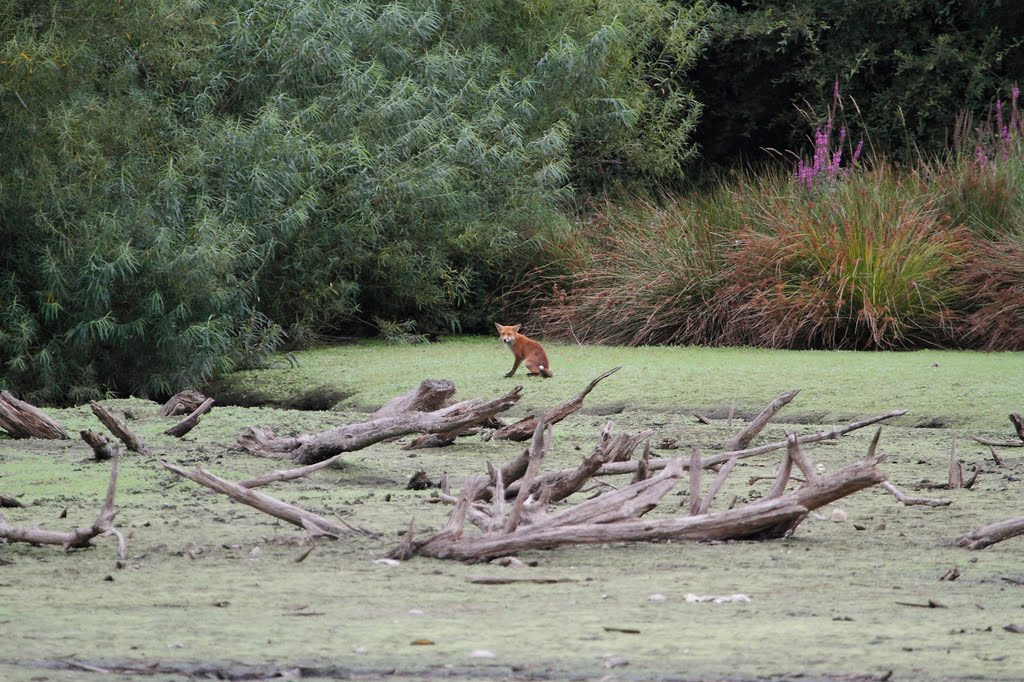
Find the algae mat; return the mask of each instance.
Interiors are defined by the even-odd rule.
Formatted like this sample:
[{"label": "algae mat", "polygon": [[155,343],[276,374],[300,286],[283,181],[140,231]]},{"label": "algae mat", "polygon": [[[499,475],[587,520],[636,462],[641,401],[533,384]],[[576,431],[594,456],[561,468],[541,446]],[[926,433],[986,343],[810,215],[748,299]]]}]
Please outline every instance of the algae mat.
[{"label": "algae mat", "polygon": [[[157,417],[157,404],[139,399],[104,401],[115,410],[130,408],[153,456],[125,455],[118,485],[118,527],[128,535],[128,561],[118,567],[114,540],[100,537],[92,549],[64,554],[54,547],[0,545],[0,679],[56,680],[145,676],[153,679],[302,677],[306,678],[607,679],[1021,679],[1024,675],[1024,636],[1003,628],[1024,622],[1024,537],[971,553],[947,542],[974,527],[1024,512],[1024,450],[1001,450],[1005,467],[965,436],[1011,437],[1007,413],[1020,410],[1024,363],[1019,354],[923,353],[789,353],[726,349],[633,349],[549,347],[556,379],[502,379],[511,358],[489,338],[412,347],[360,344],[297,354],[299,365],[239,374],[234,381],[286,396],[329,384],[349,396],[333,411],[316,412],[216,406],[196,430],[179,440],[161,434],[173,422]],[[446,472],[454,483],[519,453],[521,445],[465,438],[448,448],[407,453],[399,440],[367,448],[308,478],[269,486],[264,492],[374,533],[318,544],[307,557],[302,532],[164,471],[161,458],[237,480],[282,467],[233,449],[241,428],[256,425],[298,435],[364,419],[367,411],[426,377],[454,379],[461,397],[494,397],[519,382],[526,387],[517,415],[573,396],[596,375],[616,364],[624,367],[590,394],[584,410],[558,425],[546,468],[570,467],[589,451],[607,419],[623,431],[656,430],[652,443],[674,439],[680,450],[655,450],[659,457],[688,452],[691,444],[710,450],[741,426],[726,424],[725,409],[748,415],[783,390],[802,390],[757,442],[780,439],[786,429],[804,434],[896,408],[912,412],[882,431],[883,471],[908,493],[952,499],[949,508],[905,507],[877,488],[840,501],[845,521],[833,521],[830,508],[807,519],[792,538],[774,542],[627,544],[569,547],[523,555],[525,569],[416,559],[396,566],[378,562],[413,521],[417,535],[439,529],[449,513],[430,491],[405,490],[409,477],[422,470],[435,482]],[[109,464],[93,462],[84,443],[0,440],[0,492],[18,496],[25,508],[3,510],[9,523],[65,529],[91,523],[105,495]],[[770,483],[749,479],[772,474],[778,453],[741,461],[716,504],[756,499]],[[835,443],[807,447],[809,457],[826,472],[861,458],[873,433],[865,428]],[[912,492],[920,482],[945,480],[953,431],[966,469],[981,468],[973,490]],[[87,406],[51,411],[71,431],[99,427]],[[652,514],[683,515],[689,502],[684,483]],[[750,601],[693,602],[686,597],[738,595]],[[713,425],[698,424],[690,410],[712,413]],[[955,566],[961,575],[954,582],[939,579]],[[486,585],[481,576],[512,582]]]}]

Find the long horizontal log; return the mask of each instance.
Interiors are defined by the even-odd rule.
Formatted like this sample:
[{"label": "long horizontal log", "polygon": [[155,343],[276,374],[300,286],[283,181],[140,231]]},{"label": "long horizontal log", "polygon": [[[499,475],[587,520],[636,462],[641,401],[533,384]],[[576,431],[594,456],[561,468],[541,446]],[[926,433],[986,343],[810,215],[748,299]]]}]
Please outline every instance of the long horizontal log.
[{"label": "long horizontal log", "polygon": [[489,418],[512,407],[522,396],[522,386],[518,386],[503,396],[489,401],[475,399],[431,412],[408,412],[339,427],[316,434],[298,437],[277,437],[271,429],[244,429],[238,442],[246,450],[262,456],[289,458],[301,465],[313,464],[341,453],[358,450],[378,442],[412,433],[441,433],[456,430]]},{"label": "long horizontal log", "polygon": [[338,524],[323,517],[272,497],[218,477],[198,467],[188,471],[165,460],[161,460],[161,465],[173,473],[228,496],[237,501],[306,530],[314,535],[338,538],[353,532],[352,528]]},{"label": "long horizontal log", "polygon": [[961,537],[956,541],[957,545],[971,550],[982,549],[1007,539],[1024,534],[1024,517],[1018,517],[997,522],[974,530]]},{"label": "long horizontal log", "polygon": [[[401,552],[403,556],[418,555],[467,561],[478,561],[521,552],[574,544],[679,540],[767,539],[781,537],[792,532],[809,512],[885,480],[874,457],[870,457],[779,498],[763,500],[719,513],[664,519],[617,520],[645,512],[674,486],[684,467],[683,460],[671,460],[660,474],[605,496],[598,497],[510,533],[490,533],[463,537],[461,521],[453,523],[458,507],[445,529],[457,525],[459,533],[441,532],[419,543],[408,540],[394,552]],[[650,497],[635,493],[634,486],[652,492]],[[460,499],[465,517],[465,495]],[[624,501],[635,496],[633,503]]]}]

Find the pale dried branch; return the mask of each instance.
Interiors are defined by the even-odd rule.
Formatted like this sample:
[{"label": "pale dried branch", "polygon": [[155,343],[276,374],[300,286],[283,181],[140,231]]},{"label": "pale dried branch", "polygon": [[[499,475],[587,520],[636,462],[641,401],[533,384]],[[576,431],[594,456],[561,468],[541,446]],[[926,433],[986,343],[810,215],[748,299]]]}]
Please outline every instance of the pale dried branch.
[{"label": "pale dried branch", "polygon": [[795,389],[779,395],[767,406],[743,429],[737,434],[725,442],[722,447],[726,450],[741,450],[747,447],[752,440],[766,427],[778,412],[791,402],[800,390]]},{"label": "pale dried branch", "polygon": [[23,542],[33,544],[50,544],[61,545],[65,552],[74,549],[89,547],[95,537],[109,533],[119,538],[119,559],[126,560],[126,547],[123,536],[113,527],[113,520],[116,514],[114,503],[117,482],[119,457],[113,457],[106,497],[99,513],[92,525],[64,532],[37,528],[20,528],[9,525],[1,514],[0,517],[0,538],[10,542]]},{"label": "pale dried branch", "polygon": [[721,467],[717,474],[715,479],[701,502],[697,514],[707,514],[713,502],[729,474],[738,462],[738,458],[732,458]]},{"label": "pale dried branch", "polygon": [[383,405],[369,417],[370,421],[386,417],[391,417],[411,412],[432,412],[442,408],[447,401],[456,393],[456,387],[453,381],[445,380],[425,379],[415,388],[404,394],[394,397]]},{"label": "pale dried branch", "polygon": [[312,464],[345,452],[355,451],[381,441],[413,433],[445,433],[476,424],[512,407],[521,397],[523,387],[517,386],[503,396],[489,401],[474,399],[430,412],[405,412],[339,427],[316,434],[297,437],[277,437],[272,430],[252,428],[244,430],[238,442],[245,449],[257,455],[292,459],[299,464]]},{"label": "pale dried branch", "polygon": [[313,536],[323,536],[338,538],[351,533],[355,530],[349,526],[336,523],[318,515],[272,497],[218,477],[197,467],[189,471],[161,459],[161,465],[173,473],[228,496],[237,501],[306,530]]},{"label": "pale dried branch", "polygon": [[344,453],[339,454],[315,464],[286,470],[279,470],[250,479],[238,482],[238,485],[250,489],[267,485],[271,483],[297,479],[328,467],[340,459]]},{"label": "pale dried branch", "polygon": [[692,516],[699,514],[701,503],[702,453],[699,447],[692,447],[689,467],[689,514]]},{"label": "pale dried branch", "polygon": [[[805,482],[810,485],[816,483],[818,478],[817,473],[812,465],[803,453],[800,443],[795,433],[787,432],[787,452],[789,457],[798,467],[804,475]],[[869,457],[873,456],[873,450],[869,450]]]},{"label": "pale dried branch", "polygon": [[948,486],[951,489],[957,489],[963,487],[963,473],[962,466],[957,456],[957,435],[954,431],[952,435],[949,469]]},{"label": "pale dried branch", "polygon": [[[799,444],[805,444],[837,439],[851,432],[879,422],[906,414],[907,410],[899,410],[872,417],[830,430],[801,436],[797,438]],[[787,441],[776,442],[748,449],[721,453],[704,459],[702,463],[705,469],[726,462],[734,457],[741,459],[763,454],[787,447]],[[600,476],[633,473],[637,466],[636,462],[627,461],[604,465],[596,475]],[[662,468],[671,460],[661,459],[652,459],[650,463],[651,470],[657,470]]]},{"label": "pale dried branch", "polygon": [[489,439],[502,440],[524,441],[530,438],[535,428],[538,419],[543,419],[546,424],[553,425],[580,409],[586,396],[604,379],[621,369],[621,365],[605,372],[593,380],[579,394],[547,411],[541,417],[531,416],[504,427],[496,430],[490,434]]},{"label": "pale dried branch", "polygon": [[1007,539],[1024,534],[1024,517],[1018,517],[997,522],[974,530],[961,537],[956,541],[956,545],[970,549],[982,549]]},{"label": "pale dried branch", "polygon": [[952,500],[947,500],[928,498],[913,498],[909,497],[888,481],[885,481],[880,484],[884,489],[891,493],[898,501],[908,506],[920,505],[925,506],[948,506],[952,504]]},{"label": "pale dried branch", "polygon": [[976,436],[970,436],[971,439],[981,444],[986,445],[1000,447],[1011,448],[1024,447],[1024,441],[1000,441],[988,439]]}]

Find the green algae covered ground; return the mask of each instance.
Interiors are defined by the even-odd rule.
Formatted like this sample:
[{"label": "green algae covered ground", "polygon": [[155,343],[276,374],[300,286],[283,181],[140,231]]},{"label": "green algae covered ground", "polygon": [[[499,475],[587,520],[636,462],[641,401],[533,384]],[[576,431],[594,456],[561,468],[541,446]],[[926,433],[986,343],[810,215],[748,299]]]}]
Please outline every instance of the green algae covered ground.
[{"label": "green algae covered ground", "polygon": [[[834,353],[715,349],[549,347],[555,379],[503,378],[512,358],[495,340],[468,338],[420,346],[363,343],[298,353],[299,364],[237,374],[210,390],[214,395],[259,397],[281,403],[319,388],[345,396],[333,410],[317,412],[219,405],[181,441],[161,434],[174,421],[157,417],[158,404],[138,399],[104,401],[114,410],[130,409],[153,454],[124,456],[118,486],[118,527],[128,535],[128,561],[118,566],[114,540],[100,537],[92,549],[64,554],[57,548],[0,544],[0,680],[110,679],[145,673],[154,679],[295,676],[306,678],[712,680],[780,679],[1017,680],[1024,678],[1024,636],[1004,627],[1024,623],[1024,537],[971,553],[947,542],[974,527],[1024,513],[1024,449],[1001,449],[1003,468],[969,434],[1010,440],[1009,413],[1023,411],[1024,355],[945,352]],[[742,426],[725,422],[729,409],[747,417],[786,389],[802,390],[758,441],[778,440],[786,430],[808,433],[898,408],[911,411],[882,429],[883,469],[894,484],[914,495],[952,499],[950,508],[906,507],[876,488],[838,502],[846,520],[834,521],[831,507],[807,519],[792,538],[775,542],[635,544],[566,547],[523,555],[527,568],[416,559],[396,566],[379,562],[413,520],[417,535],[441,528],[449,511],[428,491],[405,490],[409,477],[421,470],[434,482],[446,472],[454,483],[516,455],[523,446],[464,437],[450,448],[407,452],[402,441],[374,445],[311,477],[262,488],[264,492],[371,532],[335,542],[320,541],[308,556],[301,531],[166,472],[161,458],[238,480],[287,465],[241,453],[233,445],[243,426],[265,426],[287,434],[309,433],[364,419],[369,411],[428,377],[453,379],[460,397],[496,397],[518,383],[526,387],[516,417],[570,398],[601,372],[617,364],[624,368],[597,386],[582,411],[558,425],[546,468],[574,466],[610,419],[619,431],[657,430],[651,444],[673,438],[681,449],[655,451],[666,458],[700,444],[708,452]],[[16,496],[26,506],[2,511],[10,524],[64,529],[91,523],[104,497],[110,464],[93,462],[83,442],[0,439],[0,492]],[[716,504],[757,499],[770,483],[749,479],[774,473],[776,453],[740,462]],[[873,432],[865,428],[837,442],[807,447],[809,458],[827,472],[862,458]],[[945,482],[953,432],[966,470],[981,468],[973,490],[915,490],[921,482]],[[49,411],[71,431],[100,428],[87,406]],[[689,502],[684,483],[652,514],[683,515]],[[687,601],[686,595],[746,595],[750,601],[715,603]],[[714,418],[712,426],[697,423],[694,409]],[[511,580],[508,585],[475,582],[481,576]],[[956,567],[959,579],[939,580]]]}]

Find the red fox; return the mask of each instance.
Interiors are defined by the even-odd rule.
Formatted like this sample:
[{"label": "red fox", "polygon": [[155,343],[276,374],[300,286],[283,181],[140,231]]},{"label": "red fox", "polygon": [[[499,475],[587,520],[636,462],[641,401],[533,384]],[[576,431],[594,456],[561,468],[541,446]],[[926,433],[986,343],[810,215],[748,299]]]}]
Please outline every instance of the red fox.
[{"label": "red fox", "polygon": [[520,366],[521,362],[525,361],[529,375],[539,375],[546,378],[553,377],[545,351],[540,343],[518,332],[521,325],[504,326],[495,323],[500,339],[509,349],[515,357],[514,366],[504,377],[512,377]]}]

